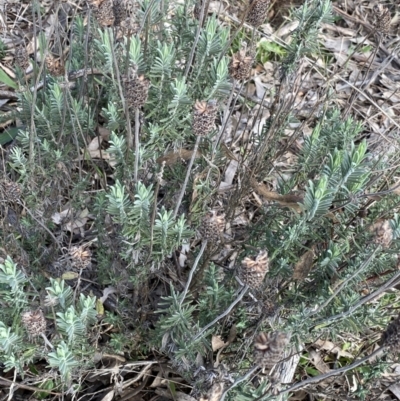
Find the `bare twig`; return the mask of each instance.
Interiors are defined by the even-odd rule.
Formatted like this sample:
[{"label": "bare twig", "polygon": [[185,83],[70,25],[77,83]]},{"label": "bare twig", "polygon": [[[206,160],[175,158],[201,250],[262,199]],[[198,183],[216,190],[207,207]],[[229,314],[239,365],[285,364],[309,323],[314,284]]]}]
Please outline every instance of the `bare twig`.
[{"label": "bare twig", "polygon": [[[359,366],[373,358],[381,355],[384,351],[384,347],[381,347],[365,357],[357,361],[350,365],[331,371],[327,373],[316,376],[297,383],[279,392],[279,395],[297,390],[306,386],[317,383],[331,377],[340,375],[353,369]],[[264,394],[255,400],[253,401],[259,401],[266,395]]]},{"label": "bare twig", "polygon": [[173,217],[174,218],[176,218],[178,214],[179,208],[181,204],[184,195],[189,179],[192,167],[193,167],[194,161],[196,157],[200,142],[202,136],[198,135],[196,139],[196,141],[191,159],[190,160],[185,179],[176,205],[174,210]]},{"label": "bare twig", "polygon": [[245,375],[235,380],[235,381],[231,386],[226,389],[219,400],[220,401],[224,401],[225,398],[229,391],[235,387],[239,384],[247,380],[248,379],[260,369],[260,365],[256,365],[250,369]]},{"label": "bare twig", "polygon": [[197,334],[193,337],[191,341],[193,342],[197,340],[200,337],[211,327],[221,319],[230,313],[233,309],[241,300],[246,293],[249,288],[247,284],[243,289],[239,295],[235,300],[223,313],[218,316],[211,322],[207,325]]},{"label": "bare twig", "polygon": [[329,298],[317,309],[309,314],[309,316],[312,316],[317,314],[323,309],[333,300],[334,300],[341,290],[347,286],[350,281],[364,270],[370,263],[374,256],[377,252],[379,248],[377,247],[371,254],[367,259],[367,260],[363,262],[359,268],[337,288]]},{"label": "bare twig", "polygon": [[184,289],[182,298],[180,302],[181,307],[183,303],[188,291],[195,271],[197,267],[203,253],[206,248],[207,244],[207,240],[206,240],[202,242],[202,245],[198,255],[191,269]]},{"label": "bare twig", "polygon": [[376,291],[362,298],[356,303],[347,310],[341,313],[319,321],[313,326],[317,326],[322,325],[336,321],[352,314],[358,308],[366,303],[371,301],[375,298],[382,293],[398,284],[400,281],[400,271],[396,274]]}]

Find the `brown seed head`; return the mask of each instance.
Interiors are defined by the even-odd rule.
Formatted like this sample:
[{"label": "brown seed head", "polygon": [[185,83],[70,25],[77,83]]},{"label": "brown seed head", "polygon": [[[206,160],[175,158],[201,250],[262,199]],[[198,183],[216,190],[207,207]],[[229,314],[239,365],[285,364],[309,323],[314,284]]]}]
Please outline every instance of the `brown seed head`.
[{"label": "brown seed head", "polygon": [[225,216],[223,215],[217,216],[216,211],[212,211],[205,216],[202,221],[199,230],[203,240],[206,240],[210,242],[219,242],[221,239],[221,235],[225,228]]},{"label": "brown seed head", "polygon": [[[195,6],[193,10],[193,15],[195,19],[199,20],[200,18],[201,11],[203,4],[204,0],[198,0],[195,2]],[[205,14],[207,11],[208,10],[205,10]]]},{"label": "brown seed head", "polygon": [[390,29],[391,21],[391,15],[389,10],[381,4],[378,4],[373,7],[375,18],[374,24],[377,31],[383,34],[388,34]]},{"label": "brown seed head", "polygon": [[381,245],[384,248],[388,248],[390,245],[393,238],[393,231],[388,220],[380,220],[378,221],[377,221],[371,226],[369,230],[373,233],[374,237],[373,239],[374,243]]},{"label": "brown seed head", "polygon": [[16,183],[7,179],[4,179],[0,181],[0,197],[8,201],[9,202],[16,202],[20,199],[21,191],[19,184]]},{"label": "brown seed head", "polygon": [[126,20],[128,16],[128,13],[126,5],[124,0],[114,0],[113,5],[113,11],[115,20],[114,21],[114,26],[119,26],[122,22]]},{"label": "brown seed head", "polygon": [[92,254],[90,250],[91,249],[85,249],[85,247],[83,246],[74,246],[70,248],[69,253],[72,263],[72,267],[77,270],[86,269],[90,268],[92,264],[91,260]]},{"label": "brown seed head", "polygon": [[247,22],[255,27],[259,26],[264,22],[266,18],[268,13],[268,9],[270,4],[270,0],[250,0],[249,4],[248,8],[249,7],[246,18],[246,22]]},{"label": "brown seed head", "polygon": [[115,20],[113,4],[113,0],[87,0],[99,25],[104,27],[109,26],[113,26]]},{"label": "brown seed head", "polygon": [[388,347],[391,351],[396,352],[400,352],[400,316],[399,316],[389,324],[387,328],[382,334],[381,338],[380,343],[381,346]]},{"label": "brown seed head", "polygon": [[246,52],[246,49],[242,49],[238,52],[233,55],[229,67],[229,72],[232,77],[237,80],[243,80],[249,77],[254,59],[254,51]]},{"label": "brown seed head", "polygon": [[213,129],[215,125],[215,121],[217,114],[218,108],[216,100],[212,99],[207,102],[203,101],[196,101],[194,108],[193,119],[193,130],[196,135],[205,136],[209,134]]},{"label": "brown seed head", "polygon": [[243,260],[239,273],[241,280],[251,288],[256,288],[260,287],[263,282],[265,275],[268,271],[269,267],[269,262],[268,255],[267,251],[260,251],[258,255],[254,260],[248,257]]},{"label": "brown seed head", "polygon": [[35,337],[45,333],[46,327],[46,320],[43,313],[42,309],[36,309],[38,310],[24,312],[22,315],[22,322],[26,329],[28,333],[31,337]]},{"label": "brown seed head", "polygon": [[148,93],[150,84],[150,81],[146,79],[143,75],[139,76],[135,74],[133,76],[125,80],[125,98],[128,106],[130,110],[140,109],[146,102],[148,97]]},{"label": "brown seed head", "polygon": [[21,68],[21,70],[25,71],[29,66],[30,65],[28,52],[27,51],[26,47],[22,45],[16,48],[15,53],[14,60],[15,58],[15,64]]},{"label": "brown seed head", "polygon": [[290,340],[290,335],[287,333],[279,331],[267,333],[261,333],[255,338],[254,343],[255,362],[261,366],[267,368],[271,368],[281,360],[283,355],[284,350]]},{"label": "brown seed head", "polygon": [[65,68],[63,64],[60,59],[56,59],[53,55],[49,55],[45,57],[45,61],[46,67],[50,74],[54,76],[59,76],[64,75],[65,71]]}]

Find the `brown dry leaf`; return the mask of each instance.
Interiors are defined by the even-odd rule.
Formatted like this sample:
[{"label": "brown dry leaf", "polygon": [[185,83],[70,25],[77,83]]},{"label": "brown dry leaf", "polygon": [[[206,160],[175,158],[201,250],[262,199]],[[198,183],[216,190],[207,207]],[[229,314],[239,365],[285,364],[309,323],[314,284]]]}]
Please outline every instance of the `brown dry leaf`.
[{"label": "brown dry leaf", "polygon": [[110,130],[102,126],[98,126],[98,133],[100,134],[101,138],[107,141],[108,141],[110,136],[111,132]]},{"label": "brown dry leaf", "polygon": [[224,182],[226,185],[230,185],[232,184],[238,168],[238,164],[240,164],[235,160],[231,160],[229,163],[225,173],[225,177]]},{"label": "brown dry leaf", "polygon": [[389,389],[395,396],[399,401],[400,399],[400,384],[395,383],[393,384],[389,387]]},{"label": "brown dry leaf", "polygon": [[311,349],[309,353],[309,359],[310,361],[315,367],[319,372],[324,374],[329,372],[331,370],[328,365],[324,362],[320,354],[315,350]]},{"label": "brown dry leaf", "polygon": [[102,401],[112,401],[114,398],[114,392],[115,394],[114,390],[112,390],[106,394],[101,400]]},{"label": "brown dry leaf", "polygon": [[266,200],[271,201],[275,201],[281,205],[287,207],[294,209],[297,212],[301,212],[302,210],[301,206],[298,204],[303,202],[303,196],[297,195],[282,195],[276,192],[269,191],[265,185],[261,183],[259,184],[256,180],[252,179],[251,182],[252,187],[259,195],[263,196]]},{"label": "brown dry leaf", "polygon": [[312,248],[302,255],[299,260],[295,265],[292,277],[295,280],[303,280],[307,277],[311,270],[312,269],[315,253],[314,254],[315,247],[312,247]]},{"label": "brown dry leaf", "polygon": [[219,366],[220,362],[220,356],[222,351],[234,341],[236,337],[237,331],[236,325],[233,325],[230,330],[228,338],[226,342],[223,342],[218,335],[219,339],[223,344],[220,348],[216,356],[216,360],[214,364],[214,368],[216,368]]},{"label": "brown dry leaf", "polygon": [[99,136],[98,136],[94,138],[93,138],[89,144],[87,148],[90,154],[92,152],[90,151],[95,151],[99,149],[101,144],[103,140],[103,137]]},{"label": "brown dry leaf", "polygon": [[[99,149],[95,149],[97,150],[93,150],[89,151],[90,156],[94,159],[98,159],[111,160],[111,155],[103,150],[103,151]],[[111,163],[110,164],[111,166]]]},{"label": "brown dry leaf", "polygon": [[158,388],[155,390],[156,394],[157,394],[164,398],[176,401],[197,401],[197,400],[189,395],[179,391],[175,392],[174,396],[172,395],[170,390],[166,390],[161,388]]},{"label": "brown dry leaf", "polygon": [[208,392],[207,396],[205,398],[201,397],[200,396],[200,401],[219,401],[224,391],[224,384],[220,382],[215,382],[211,388]]},{"label": "brown dry leaf", "polygon": [[400,195],[400,180],[389,189],[393,191],[391,192],[397,195]]},{"label": "brown dry leaf", "polygon": [[224,348],[227,344],[221,338],[221,336],[217,336],[213,335],[211,340],[212,350],[215,351],[219,350],[220,348]]},{"label": "brown dry leaf", "polygon": [[[193,154],[193,150],[189,150],[185,149],[182,148],[175,152],[170,152],[160,157],[156,160],[158,164],[162,164],[164,161],[166,166],[172,165],[182,160],[186,161],[191,159],[191,158]],[[201,152],[197,150],[196,157],[196,158],[201,157]]]},{"label": "brown dry leaf", "polygon": [[16,77],[15,73],[9,68],[3,64],[1,62],[0,64],[0,68],[8,75],[14,80]]},{"label": "brown dry leaf", "polygon": [[86,207],[85,209],[81,211],[78,215],[74,216],[70,221],[63,225],[64,226],[62,227],[68,231],[72,232],[76,229],[80,229],[80,228],[84,227],[88,220],[89,211]]},{"label": "brown dry leaf", "polygon": [[324,340],[320,339],[316,341],[315,341],[314,345],[321,349],[322,349],[331,353],[337,354],[337,357],[340,358],[341,356],[349,358],[353,358],[354,356],[350,353],[341,349],[339,346],[337,346],[333,343],[327,340]]},{"label": "brown dry leaf", "polygon": [[108,286],[103,289],[103,296],[99,299],[103,305],[104,303],[111,294],[116,293],[117,293],[117,291],[114,287],[110,286]]}]

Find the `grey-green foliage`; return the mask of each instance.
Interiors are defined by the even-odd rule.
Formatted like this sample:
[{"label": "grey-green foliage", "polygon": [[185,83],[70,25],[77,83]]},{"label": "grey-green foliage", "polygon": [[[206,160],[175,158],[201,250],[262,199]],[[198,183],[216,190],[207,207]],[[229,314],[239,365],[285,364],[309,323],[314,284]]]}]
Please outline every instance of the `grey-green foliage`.
[{"label": "grey-green foliage", "polygon": [[72,374],[74,369],[78,367],[82,362],[76,358],[74,356],[70,349],[65,342],[61,342],[57,347],[55,351],[48,354],[49,365],[54,368],[58,369],[61,375],[64,386],[69,386],[71,381]]},{"label": "grey-green foliage", "polygon": [[226,286],[221,283],[221,273],[217,267],[212,263],[205,273],[204,282],[204,290],[199,298],[199,321],[202,326],[204,326],[218,316],[233,300],[233,289]]},{"label": "grey-green foliage", "polygon": [[8,256],[4,263],[0,263],[0,293],[2,300],[6,303],[7,307],[2,309],[4,316],[10,315],[14,317],[18,316],[26,305],[29,304],[25,290],[25,286],[27,283],[27,279],[23,273],[17,269],[17,265],[13,262],[11,258]]},{"label": "grey-green foliage", "polygon": [[72,369],[78,366],[78,360],[82,365],[84,354],[89,350],[88,337],[89,330],[97,320],[97,314],[95,306],[96,298],[81,294],[78,301],[74,302],[72,289],[61,280],[50,279],[50,286],[46,288],[47,293],[46,302],[52,306],[56,313],[55,326],[59,335],[54,342],[57,350],[48,354],[41,349],[40,341],[32,342],[23,326],[21,318],[23,310],[29,310],[28,293],[35,293],[35,289],[31,287],[30,283],[25,275],[12,260],[9,256],[0,266],[0,290],[3,302],[2,313],[0,319],[0,358],[8,370],[15,368],[19,373],[23,372],[24,366],[38,358],[48,358],[50,365],[59,369],[64,381],[71,379]]},{"label": "grey-green foliage", "polygon": [[[371,205],[368,216],[359,217],[359,212],[369,203],[369,198],[364,194],[375,192],[382,184],[375,172],[375,167],[367,156],[368,152],[366,140],[354,144],[362,126],[351,119],[343,120],[337,110],[323,115],[310,136],[306,138],[298,160],[299,165],[288,182],[303,190],[302,213],[293,213],[282,207],[266,211],[264,234],[266,246],[271,251],[271,274],[289,278],[293,276],[293,268],[303,255],[312,248],[316,254],[306,281],[299,280],[293,288],[287,290],[284,297],[287,304],[298,305],[289,320],[291,329],[304,335],[314,323],[320,329],[326,327],[319,325],[321,321],[326,321],[326,326],[330,327],[329,318],[344,313],[349,314],[335,320],[335,330],[345,329],[346,325],[350,325],[356,332],[373,323],[377,312],[368,312],[368,308],[363,307],[352,310],[362,297],[357,286],[369,277],[379,276],[395,267],[396,259],[393,254],[399,246],[396,240],[398,236],[398,219],[391,209],[396,203],[394,197],[380,200]],[[374,220],[383,216],[389,220],[393,233],[393,239],[390,250],[377,248],[373,233],[368,229]],[[328,304],[315,315],[310,308],[324,304]],[[256,241],[259,247],[263,242],[260,238],[258,230]],[[337,288],[341,290],[331,299],[332,291]],[[297,308],[300,303],[305,303],[301,309]],[[372,251],[377,251],[370,261]],[[347,283],[342,288],[341,283]]]},{"label": "grey-green foliage", "polygon": [[307,54],[311,54],[318,51],[319,48],[317,39],[319,30],[322,23],[331,23],[333,20],[331,0],[325,0],[318,1],[310,0],[306,0],[301,7],[294,9],[293,16],[299,23],[299,25],[293,33],[292,38],[287,50],[287,54],[286,58],[283,62],[282,71],[284,76],[288,76],[293,72],[298,61]]},{"label": "grey-green foliage", "polygon": [[96,317],[97,313],[95,307],[96,301],[96,297],[87,297],[80,293],[79,301],[76,306],[72,305],[69,306],[62,311],[57,312],[57,326],[62,334],[63,334],[68,344],[73,344],[77,346],[79,342],[85,341],[88,332],[88,328],[92,326],[96,321]]},{"label": "grey-green foliage", "polygon": [[[59,139],[63,132],[77,132],[81,133],[93,128],[94,124],[92,119],[87,117],[90,113],[90,109],[87,103],[68,96],[68,90],[62,87],[56,79],[48,78],[47,85],[37,96],[34,108],[34,120],[36,129],[40,131],[40,138],[46,138],[55,142]],[[33,94],[29,89],[20,93],[20,101],[22,108],[20,115],[21,120],[29,126],[31,121],[30,120],[31,111],[33,100]]]},{"label": "grey-green foliage", "polygon": [[182,294],[176,292],[171,285],[171,295],[163,298],[159,305],[160,309],[156,312],[161,315],[155,331],[157,344],[161,344],[161,350],[169,355],[173,364],[182,372],[189,372],[193,366],[199,351],[202,355],[205,355],[207,344],[207,340],[203,337],[193,342],[194,335],[199,331],[200,327],[195,317],[198,307],[187,298],[182,302]]},{"label": "grey-green foliage", "polygon": [[[221,284],[220,273],[214,264],[211,264],[206,273],[204,279],[204,288],[200,293],[198,297],[198,302],[194,303],[190,296],[183,299],[184,294],[178,292],[171,286],[171,295],[167,297],[163,297],[163,301],[160,304],[157,312],[161,315],[155,332],[157,336],[157,341],[162,343],[162,350],[170,355],[174,364],[184,372],[190,372],[198,352],[204,356],[208,346],[207,339],[207,333],[195,340],[197,333],[226,309],[233,300],[233,290]],[[211,332],[215,331],[215,326],[208,331]]]},{"label": "grey-green foliage", "polygon": [[[187,226],[185,216],[180,216],[177,220],[172,217],[172,211],[168,211],[163,207],[156,213],[154,221],[151,220],[154,202],[154,193],[151,185],[147,187],[140,181],[136,186],[133,202],[129,197],[124,187],[120,182],[116,182],[116,184],[110,188],[110,192],[107,196],[108,200],[107,210],[110,214],[116,223],[121,225],[125,244],[124,248],[125,258],[130,259],[134,254],[134,259],[133,264],[138,263],[139,255],[141,260],[150,256],[148,253],[151,252],[151,261],[156,265],[190,238],[192,233]],[[146,273],[146,270],[142,270],[135,278],[140,281],[140,277]],[[142,269],[146,269],[143,265]]]},{"label": "grey-green foliage", "polygon": [[324,215],[332,205],[336,198],[340,206],[343,204],[351,210],[351,202],[346,201],[348,197],[355,195],[362,190],[366,183],[369,176],[369,167],[367,162],[365,162],[365,156],[367,148],[367,144],[365,140],[356,147],[352,143],[350,150],[339,151],[335,148],[332,153],[328,154],[328,163],[322,169],[322,174],[315,185],[311,180],[306,190],[306,194],[304,200],[304,208],[308,219]]}]

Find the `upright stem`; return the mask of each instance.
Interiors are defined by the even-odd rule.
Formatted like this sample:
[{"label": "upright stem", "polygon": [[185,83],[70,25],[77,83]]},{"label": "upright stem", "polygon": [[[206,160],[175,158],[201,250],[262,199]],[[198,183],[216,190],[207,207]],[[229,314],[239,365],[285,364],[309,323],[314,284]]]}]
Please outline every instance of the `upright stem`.
[{"label": "upright stem", "polygon": [[138,181],[139,158],[140,154],[140,148],[139,135],[140,127],[139,110],[137,107],[135,110],[135,133],[134,131],[135,139],[135,154],[134,175],[134,180],[136,184]]},{"label": "upright stem", "polygon": [[191,50],[186,66],[184,76],[185,80],[187,79],[189,72],[191,66],[192,66],[194,55],[199,39],[203,23],[204,16],[206,11],[206,6],[208,10],[209,3],[208,1],[204,1],[201,8],[199,20],[199,24],[196,32],[196,36],[193,44]]},{"label": "upright stem", "polygon": [[191,171],[198,149],[200,143],[201,137],[199,134],[196,139],[196,143],[195,144],[193,153],[191,158],[189,164],[184,182],[174,211],[173,217],[174,219],[176,218],[186,189],[189,179]]},{"label": "upright stem", "polygon": [[185,287],[182,298],[180,302],[181,307],[183,303],[189,289],[193,276],[201,257],[205,250],[207,245],[207,240],[206,240],[202,242],[202,246],[192,267],[189,274]]}]

